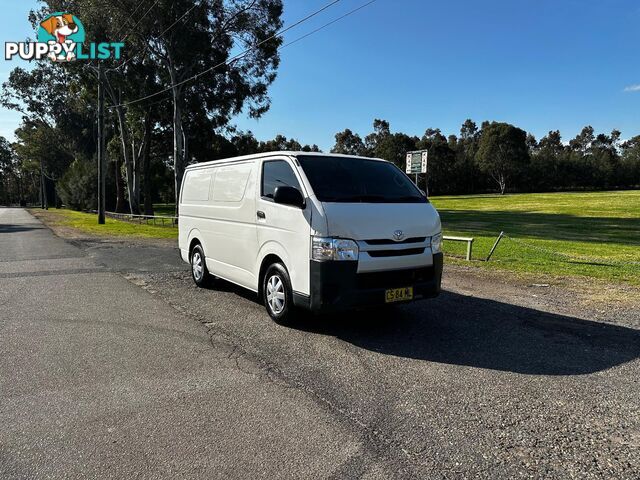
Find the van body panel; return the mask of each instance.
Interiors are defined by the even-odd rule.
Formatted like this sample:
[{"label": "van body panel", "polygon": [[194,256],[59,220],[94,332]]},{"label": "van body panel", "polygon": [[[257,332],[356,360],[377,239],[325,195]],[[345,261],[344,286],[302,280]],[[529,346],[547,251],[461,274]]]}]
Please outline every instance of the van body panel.
[{"label": "van body panel", "polygon": [[[262,196],[259,185],[257,189],[257,211],[262,212],[264,218],[260,218],[256,215],[258,243],[260,249],[258,265],[261,265],[263,259],[270,254],[278,255],[282,259],[289,274],[293,290],[306,295],[310,293],[309,282],[309,262],[311,235],[312,209],[308,201],[304,209],[275,203],[272,199]],[[289,157],[275,156],[264,160],[263,164],[272,161],[284,161],[290,167],[299,183],[304,197],[309,197],[298,167]],[[260,179],[263,174],[263,168],[260,168]]]},{"label": "van body panel", "polygon": [[[208,269],[212,274],[253,290],[257,290],[257,275],[255,269],[257,246],[257,238],[255,220],[255,196],[258,161],[225,164],[208,168],[187,169],[181,196],[179,230],[189,232],[180,246],[181,252],[185,249],[187,258],[190,243],[195,237],[201,243],[206,256],[205,261]],[[209,193],[205,200],[204,195],[195,196],[189,189],[201,187],[205,182],[202,178],[207,175],[211,177]],[[191,183],[191,175],[197,178],[196,182]]]},{"label": "van body panel", "polygon": [[313,195],[307,199],[308,206],[311,210],[311,231],[312,235],[324,237],[329,236],[329,229],[328,222],[323,204]]},{"label": "van body panel", "polygon": [[429,237],[441,231],[439,215],[430,203],[389,204],[381,203],[333,203],[325,202],[323,205],[328,224],[328,235],[356,240],[393,239],[393,235],[396,230],[402,230],[404,238],[421,237]]}]

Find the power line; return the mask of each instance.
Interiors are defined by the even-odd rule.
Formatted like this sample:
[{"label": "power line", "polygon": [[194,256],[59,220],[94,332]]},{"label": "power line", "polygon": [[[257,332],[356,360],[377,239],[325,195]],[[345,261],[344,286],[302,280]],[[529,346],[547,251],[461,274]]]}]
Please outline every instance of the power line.
[{"label": "power line", "polygon": [[[180,17],[168,27],[157,36],[161,37],[165,34],[176,25],[190,13],[198,6],[202,5],[204,0],[199,1],[201,2],[196,3],[191,7]],[[131,56],[130,58],[119,65],[115,67],[108,69],[108,71],[115,71],[125,66],[133,60],[136,56]]]},{"label": "power line", "polygon": [[196,79],[222,66],[227,65],[245,56],[249,53],[257,48],[261,45],[278,37],[290,30],[314,17],[342,0],[333,0],[325,6],[301,19],[289,26],[277,32],[273,35],[261,41],[249,48],[227,60],[211,67],[193,76],[164,89],[132,101],[114,105],[108,108],[116,108],[138,103],[162,94]]},{"label": "power line", "polygon": [[127,33],[120,42],[120,43],[124,42],[127,38],[150,12],[154,7],[158,4],[159,0],[155,0],[153,4],[138,21]]},{"label": "power line", "polygon": [[[137,6],[134,10],[130,15],[131,19],[134,16],[143,4],[143,3],[144,2],[140,1]],[[114,38],[120,37],[119,36],[120,34],[124,28],[126,28],[124,24],[122,25],[118,31],[114,36]],[[121,6],[123,5],[121,4],[120,4]]]},{"label": "power line", "polygon": [[199,1],[201,2],[196,3],[190,8],[180,17],[173,23],[163,31],[160,33],[159,37],[161,37],[166,33],[184,18],[192,11],[198,6],[202,5],[202,4],[204,0]]},{"label": "power line", "polygon": [[370,1],[352,10],[337,18],[332,21],[325,24],[311,31],[306,34],[299,37],[294,40],[283,45],[278,49],[282,49],[289,46],[290,46],[318,32],[353,14],[377,1],[378,0],[370,0]]},{"label": "power line", "polygon": [[[141,22],[146,16],[157,4],[160,0],[155,0],[153,4],[145,13],[134,25],[133,27],[129,29],[127,33],[122,39],[119,43],[123,43],[126,39]],[[142,2],[140,2],[131,15],[132,18],[142,5]],[[116,39],[122,31],[126,27],[122,26],[114,36]],[[125,64],[115,67],[119,68]],[[94,61],[89,62],[92,64]],[[114,71],[115,69],[109,69]]]},{"label": "power line", "polygon": [[[366,3],[315,29],[279,47],[278,50],[292,45],[326,28],[368,6],[377,1],[378,0],[371,0]],[[230,59],[200,73],[175,85],[178,86],[201,76],[218,67],[232,62],[242,57],[261,44],[257,44],[250,48]],[[153,97],[170,91],[172,87],[171,87],[133,101],[115,105],[108,107],[109,108],[114,108],[128,105],[140,102]],[[151,103],[146,106],[154,106],[169,100],[172,97],[167,97]],[[284,30],[274,35],[274,38],[282,34],[287,30]],[[300,23],[297,23],[288,28],[292,28]],[[333,5],[331,4],[326,7]]]}]

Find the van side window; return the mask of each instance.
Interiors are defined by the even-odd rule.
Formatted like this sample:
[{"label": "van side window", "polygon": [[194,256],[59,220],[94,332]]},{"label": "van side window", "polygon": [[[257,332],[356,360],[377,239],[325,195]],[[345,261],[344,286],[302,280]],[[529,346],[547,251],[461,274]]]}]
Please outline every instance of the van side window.
[{"label": "van side window", "polygon": [[301,191],[299,183],[290,165],[286,161],[279,160],[275,161],[268,161],[263,163],[263,170],[261,192],[262,197],[273,198],[276,187],[285,185],[294,187]]},{"label": "van side window", "polygon": [[182,201],[189,202],[207,202],[209,199],[209,194],[211,179],[211,169],[202,170],[204,169],[199,169],[187,172],[182,193]]},{"label": "van side window", "polygon": [[215,169],[214,185],[213,190],[213,198],[214,202],[239,202],[243,200],[249,177],[252,171],[252,164],[244,163],[242,164],[233,164],[219,167]]}]

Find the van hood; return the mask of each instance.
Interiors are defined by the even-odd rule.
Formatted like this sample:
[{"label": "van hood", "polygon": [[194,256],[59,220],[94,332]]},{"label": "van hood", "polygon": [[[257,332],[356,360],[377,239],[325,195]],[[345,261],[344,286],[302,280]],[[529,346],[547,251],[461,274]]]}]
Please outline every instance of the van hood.
[{"label": "van hood", "polygon": [[441,231],[441,225],[439,215],[431,203],[404,203],[400,204],[354,203],[340,203],[322,202],[327,224],[327,236],[347,238],[358,240],[387,239],[393,240],[395,231],[401,230],[404,238],[423,237],[435,235]]}]

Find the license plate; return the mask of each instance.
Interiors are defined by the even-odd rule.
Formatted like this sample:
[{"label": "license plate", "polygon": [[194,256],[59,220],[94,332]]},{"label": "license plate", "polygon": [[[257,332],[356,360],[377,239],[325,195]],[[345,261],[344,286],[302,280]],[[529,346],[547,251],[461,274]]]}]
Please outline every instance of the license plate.
[{"label": "license plate", "polygon": [[385,302],[388,303],[410,300],[413,299],[413,287],[406,287],[402,288],[390,289],[385,291]]}]

